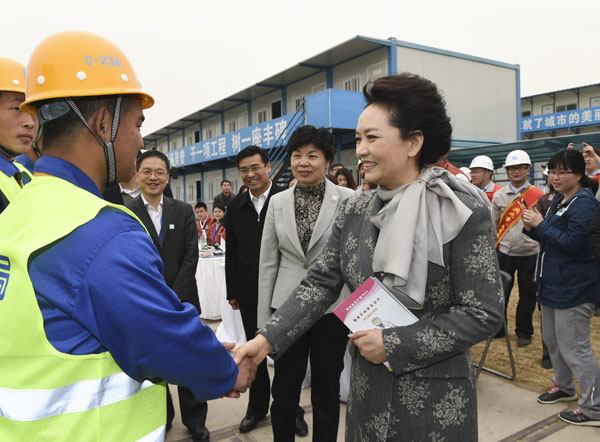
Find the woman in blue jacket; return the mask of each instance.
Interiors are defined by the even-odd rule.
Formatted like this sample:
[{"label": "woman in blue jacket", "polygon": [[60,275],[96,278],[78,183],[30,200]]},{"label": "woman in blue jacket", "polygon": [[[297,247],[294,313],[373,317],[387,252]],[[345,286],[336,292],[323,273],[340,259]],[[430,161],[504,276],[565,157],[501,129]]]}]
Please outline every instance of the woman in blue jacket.
[{"label": "woman in blue jacket", "polygon": [[544,340],[548,347],[554,370],[554,385],[550,390],[537,398],[539,403],[555,403],[561,401],[571,401],[577,398],[573,374],[579,380],[582,396],[577,409],[559,413],[559,417],[568,424],[600,426],[600,367],[592,350],[590,338],[590,320],[595,304],[600,302],[600,275],[587,235],[588,228],[598,203],[591,190],[598,185],[585,175],[585,162],[580,152],[573,150],[561,150],[552,156],[549,163],[549,172],[554,178],[553,185],[558,193],[544,219],[537,209],[524,209],[523,218],[527,234],[541,243],[536,272],[539,300],[542,307],[542,319]]}]

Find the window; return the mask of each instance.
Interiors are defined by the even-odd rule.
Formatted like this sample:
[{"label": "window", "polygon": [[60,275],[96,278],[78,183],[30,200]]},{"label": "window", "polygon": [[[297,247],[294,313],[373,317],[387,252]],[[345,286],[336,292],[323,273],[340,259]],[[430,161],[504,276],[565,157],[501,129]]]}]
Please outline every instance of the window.
[{"label": "window", "polygon": [[522,113],[522,117],[527,117],[531,116],[531,111],[527,110],[529,111],[523,111]]},{"label": "window", "polygon": [[591,97],[590,100],[590,107],[596,107],[600,106],[600,97]]},{"label": "window", "polygon": [[306,96],[302,95],[300,96],[295,98],[295,109],[296,111],[299,110],[302,105],[304,101],[305,97]]},{"label": "window", "polygon": [[239,115],[238,120],[239,126],[238,124],[239,129],[243,129],[248,127],[248,113],[246,112],[244,112]]},{"label": "window", "polygon": [[200,131],[195,131],[194,134],[194,143],[196,143],[200,141]]},{"label": "window", "polygon": [[344,90],[349,91],[353,91],[357,92],[360,91],[361,86],[360,75],[358,74],[347,78],[344,82]]},{"label": "window", "polygon": [[257,119],[258,119],[257,123],[259,124],[264,122],[267,121],[267,110],[265,109],[257,112]]},{"label": "window", "polygon": [[271,105],[271,111],[272,119],[278,118],[281,117],[282,111],[282,104],[281,100],[280,100],[273,102]]},{"label": "window", "polygon": [[236,127],[236,121],[234,120],[229,120],[228,123],[228,132],[233,132],[237,130]]},{"label": "window", "polygon": [[213,129],[214,128],[210,127],[204,130],[204,139],[207,140],[213,138]]},{"label": "window", "polygon": [[186,138],[187,142],[186,140],[186,145],[190,145],[194,143],[193,139],[193,135],[192,137],[191,135]]},{"label": "window", "polygon": [[[552,104],[548,104],[546,105],[542,105],[542,114],[549,114],[554,112],[554,107]],[[558,113],[558,110],[557,111]]]},{"label": "window", "polygon": [[560,112],[577,109],[576,104],[566,104],[568,105],[564,105],[556,106],[556,112]]}]

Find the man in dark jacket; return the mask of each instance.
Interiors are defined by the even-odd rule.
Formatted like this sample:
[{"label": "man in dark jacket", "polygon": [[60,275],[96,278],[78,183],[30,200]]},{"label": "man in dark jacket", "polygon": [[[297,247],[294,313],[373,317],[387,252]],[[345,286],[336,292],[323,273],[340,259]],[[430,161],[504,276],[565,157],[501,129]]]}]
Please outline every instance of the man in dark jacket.
[{"label": "man in dark jacket", "polygon": [[231,182],[226,179],[221,181],[221,186],[222,192],[214,197],[213,204],[213,208],[217,206],[221,206],[227,209],[231,201],[235,195],[231,191]]},{"label": "man in dark jacket", "polygon": [[[177,295],[181,301],[191,303],[200,313],[200,308],[195,274],[199,256],[196,224],[193,210],[189,204],[166,197],[163,193],[169,179],[169,164],[165,155],[158,151],[145,151],[137,158],[136,167],[141,194],[128,205],[146,227],[162,259],[164,268],[163,275],[166,283]],[[179,400],[183,424],[188,428],[194,441],[208,440],[209,432],[205,425],[207,413],[207,401],[200,402],[195,399],[191,390],[183,386],[178,386]],[[170,393],[167,389],[167,429],[171,426],[174,415],[174,409]]]},{"label": "man in dark jacket", "polygon": [[599,265],[600,265],[600,206],[598,206],[593,217],[589,227],[588,234],[589,240],[593,251],[595,255]]},{"label": "man in dark jacket", "polygon": [[[269,201],[272,195],[284,190],[274,185],[269,177],[271,167],[266,150],[256,146],[248,146],[239,153],[236,159],[237,166],[244,184],[248,187],[248,191],[240,194],[229,203],[225,226],[227,231],[226,268],[227,298],[232,308],[240,310],[247,340],[254,338],[257,328],[258,282],[260,249],[263,227]],[[268,412],[270,399],[270,382],[266,364],[264,360],[257,368],[256,377],[250,388],[249,401],[246,415],[240,425],[240,432],[245,433],[253,430]],[[303,411],[300,407],[297,420],[296,429],[297,434],[306,435],[307,428],[303,418]]]}]

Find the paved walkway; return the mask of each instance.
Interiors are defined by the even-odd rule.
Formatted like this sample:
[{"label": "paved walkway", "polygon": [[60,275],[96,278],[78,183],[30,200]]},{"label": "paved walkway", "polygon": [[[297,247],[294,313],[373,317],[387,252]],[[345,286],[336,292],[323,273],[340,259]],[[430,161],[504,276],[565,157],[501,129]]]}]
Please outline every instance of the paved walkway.
[{"label": "paved walkway", "polygon": [[[538,392],[531,391],[516,383],[482,372],[478,382],[479,440],[483,442],[509,441],[584,442],[600,441],[600,428],[586,427],[579,427],[567,424],[557,418],[557,413],[563,409],[576,407],[576,402],[543,405],[536,402]],[[262,422],[256,430],[246,434],[239,434],[238,426],[244,416],[247,404],[247,392],[239,399],[220,399],[209,402],[207,426],[211,433],[211,441],[252,442],[272,442],[273,438],[269,418]],[[167,436],[167,441],[178,442],[192,441],[190,435],[180,422],[176,389],[172,388],[177,416],[172,429]],[[310,387],[302,390],[301,403],[306,409],[306,420],[309,426],[309,435],[302,438],[297,437],[297,441],[311,442],[312,410],[310,406]],[[342,404],[338,441],[344,441],[345,405]]]}]

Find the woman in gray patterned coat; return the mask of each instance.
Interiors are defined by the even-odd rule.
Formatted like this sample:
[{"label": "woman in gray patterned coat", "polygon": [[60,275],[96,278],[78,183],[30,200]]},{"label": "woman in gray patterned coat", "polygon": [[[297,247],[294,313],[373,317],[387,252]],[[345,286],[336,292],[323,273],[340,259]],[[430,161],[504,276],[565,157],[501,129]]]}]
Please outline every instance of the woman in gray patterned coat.
[{"label": "woman in gray patterned coat", "polygon": [[[367,277],[376,275],[420,320],[410,326],[365,331],[351,334],[353,360],[346,423],[346,441],[477,441],[477,398],[469,347],[495,333],[502,322],[503,298],[494,246],[493,229],[487,196],[471,185],[460,181],[441,168],[426,168],[450,150],[451,128],[444,102],[433,83],[421,77],[407,73],[402,75],[379,78],[364,88],[367,106],[359,118],[356,134],[357,156],[364,163],[367,181],[378,184],[377,189],[351,197],[342,204],[334,228],[323,254],[302,282],[253,339],[237,352],[236,359],[251,356],[256,363],[270,353],[277,358],[322,315],[335,300],[344,282],[354,291]],[[382,363],[388,361],[390,371]]]}]

